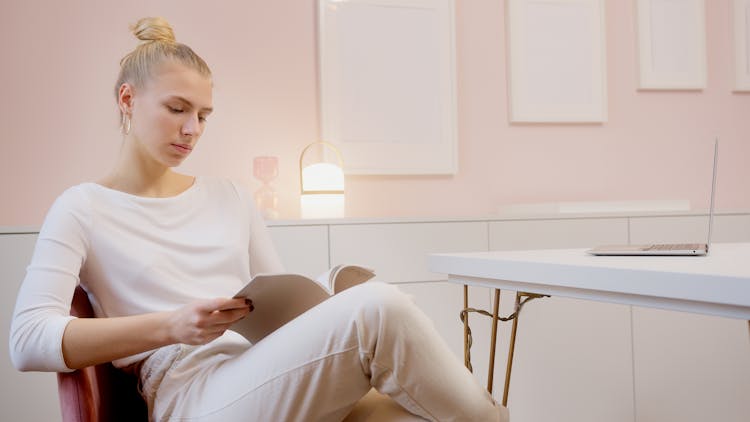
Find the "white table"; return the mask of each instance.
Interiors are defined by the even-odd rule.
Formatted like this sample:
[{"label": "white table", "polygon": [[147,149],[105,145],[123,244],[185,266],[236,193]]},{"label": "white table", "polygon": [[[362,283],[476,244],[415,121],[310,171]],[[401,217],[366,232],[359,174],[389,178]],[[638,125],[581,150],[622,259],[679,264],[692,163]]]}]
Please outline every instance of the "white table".
[{"label": "white table", "polygon": [[[488,383],[488,389],[491,390],[498,311],[499,293],[502,289],[518,292],[516,298],[517,307],[523,295],[536,294],[575,298],[706,314],[748,320],[750,325],[750,243],[712,244],[709,256],[664,257],[652,256],[644,257],[622,256],[614,257],[594,256],[587,254],[585,249],[569,249],[433,254],[428,257],[429,271],[448,274],[448,281],[464,285],[464,307],[467,307],[468,284],[496,289],[495,297]],[[506,374],[503,404],[507,404],[507,400],[518,317],[513,322]],[[468,365],[468,318],[465,318],[465,357]]]}]

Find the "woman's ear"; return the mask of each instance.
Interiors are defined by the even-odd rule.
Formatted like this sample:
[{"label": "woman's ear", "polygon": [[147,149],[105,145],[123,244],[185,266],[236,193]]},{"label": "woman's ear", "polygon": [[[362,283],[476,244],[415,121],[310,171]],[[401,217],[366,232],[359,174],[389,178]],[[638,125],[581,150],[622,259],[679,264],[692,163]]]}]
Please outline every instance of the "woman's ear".
[{"label": "woman's ear", "polygon": [[130,115],[132,111],[133,102],[134,90],[132,85],[128,83],[123,83],[120,87],[118,91],[118,106],[122,114]]}]

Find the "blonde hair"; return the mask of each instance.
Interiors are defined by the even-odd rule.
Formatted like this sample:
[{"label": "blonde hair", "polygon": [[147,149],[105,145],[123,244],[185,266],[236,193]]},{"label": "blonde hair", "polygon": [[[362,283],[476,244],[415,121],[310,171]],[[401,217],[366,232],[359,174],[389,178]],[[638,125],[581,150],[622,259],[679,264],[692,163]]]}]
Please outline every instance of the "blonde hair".
[{"label": "blonde hair", "polygon": [[133,33],[141,42],[136,48],[121,59],[120,63],[121,67],[115,88],[115,94],[118,98],[120,86],[124,83],[129,83],[137,88],[142,87],[147,80],[152,76],[154,70],[165,61],[173,60],[195,70],[205,77],[211,77],[211,72],[205,61],[186,45],[175,41],[174,33],[171,26],[163,17],[147,17],[139,20],[129,27]]}]

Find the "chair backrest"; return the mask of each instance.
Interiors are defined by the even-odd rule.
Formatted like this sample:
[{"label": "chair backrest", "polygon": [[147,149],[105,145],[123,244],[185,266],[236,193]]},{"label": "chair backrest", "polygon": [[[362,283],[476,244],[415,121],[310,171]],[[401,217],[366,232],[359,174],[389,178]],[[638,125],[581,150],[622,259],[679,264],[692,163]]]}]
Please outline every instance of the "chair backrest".
[{"label": "chair backrest", "polygon": [[[116,368],[110,363],[83,368],[70,373],[57,373],[58,390],[63,422],[148,421],[146,403],[137,391],[137,378]],[[71,306],[71,315],[82,317],[94,317],[94,313],[85,291],[79,286],[75,291]]]}]

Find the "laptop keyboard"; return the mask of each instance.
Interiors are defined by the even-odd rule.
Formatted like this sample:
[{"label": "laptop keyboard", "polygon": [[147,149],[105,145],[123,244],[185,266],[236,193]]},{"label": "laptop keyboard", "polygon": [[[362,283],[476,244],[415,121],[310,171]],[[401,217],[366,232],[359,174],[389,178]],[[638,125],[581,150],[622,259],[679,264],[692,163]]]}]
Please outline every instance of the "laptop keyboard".
[{"label": "laptop keyboard", "polygon": [[655,244],[650,246],[647,250],[657,250],[661,251],[676,250],[697,250],[705,248],[704,244]]}]

